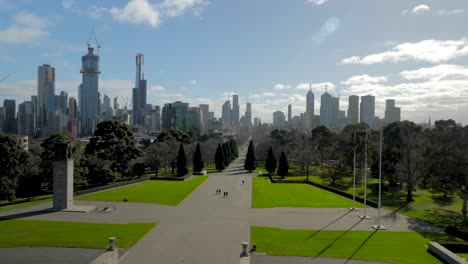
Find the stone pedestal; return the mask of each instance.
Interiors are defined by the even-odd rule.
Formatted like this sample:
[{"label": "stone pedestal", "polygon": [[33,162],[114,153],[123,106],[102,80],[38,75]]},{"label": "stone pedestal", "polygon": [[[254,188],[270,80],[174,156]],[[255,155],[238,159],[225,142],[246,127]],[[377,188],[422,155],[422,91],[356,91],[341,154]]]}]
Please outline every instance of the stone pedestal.
[{"label": "stone pedestal", "polygon": [[71,154],[71,147],[68,143],[62,142],[58,142],[55,146],[55,160],[53,163],[53,209],[60,210],[69,208],[73,206],[73,171],[74,167],[73,160]]},{"label": "stone pedestal", "polygon": [[248,249],[249,243],[247,242],[243,242],[241,243],[242,247],[242,256],[248,256],[249,254]]}]

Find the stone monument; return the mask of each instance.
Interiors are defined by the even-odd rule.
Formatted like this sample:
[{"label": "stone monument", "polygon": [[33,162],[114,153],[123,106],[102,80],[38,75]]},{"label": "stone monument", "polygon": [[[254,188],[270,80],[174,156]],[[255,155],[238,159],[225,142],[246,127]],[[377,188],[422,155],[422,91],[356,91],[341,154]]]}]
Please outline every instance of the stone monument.
[{"label": "stone monument", "polygon": [[72,156],[72,149],[70,144],[66,142],[57,142],[54,147],[55,149],[55,155],[53,165],[53,209],[60,210],[67,209],[73,207],[73,172],[74,166]]}]

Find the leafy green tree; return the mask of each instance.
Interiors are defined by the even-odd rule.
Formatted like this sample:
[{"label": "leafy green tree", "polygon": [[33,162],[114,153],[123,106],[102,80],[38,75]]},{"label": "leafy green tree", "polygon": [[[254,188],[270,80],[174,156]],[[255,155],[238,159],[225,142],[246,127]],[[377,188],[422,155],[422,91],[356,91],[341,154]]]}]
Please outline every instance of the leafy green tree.
[{"label": "leafy green tree", "polygon": [[204,167],[204,163],[202,157],[201,148],[200,150],[200,145],[201,144],[197,143],[196,149],[193,156],[193,171],[196,172],[200,172],[202,171]]},{"label": "leafy green tree", "polygon": [[331,184],[334,185],[338,179],[340,179],[346,175],[346,168],[338,161],[334,161],[326,164],[322,167],[320,175],[323,179],[331,181]]},{"label": "leafy green tree", "polygon": [[142,163],[138,162],[134,164],[133,167],[132,172],[133,170],[133,174],[139,178],[144,175],[145,171],[145,167],[146,167],[144,163]]},{"label": "leafy green tree", "polygon": [[138,148],[132,132],[131,131],[129,126],[125,124],[112,120],[108,120],[98,124],[93,136],[90,140],[85,149],[87,154],[92,155],[97,155],[97,158],[110,163],[110,169],[115,172],[120,173],[128,171],[128,163],[134,159],[142,156],[142,151]]},{"label": "leafy green tree", "polygon": [[30,158],[29,153],[22,148],[16,136],[0,133],[0,199],[6,199],[10,202],[13,202],[16,197],[17,185],[20,177],[25,175],[30,164]]},{"label": "leafy green tree", "polygon": [[256,169],[256,161],[255,157],[253,141],[251,139],[248,146],[248,149],[245,160],[244,165],[244,169],[249,171],[250,172],[251,172]]},{"label": "leafy green tree", "polygon": [[324,160],[328,153],[332,145],[334,138],[334,134],[325,126],[322,125],[312,130],[312,142],[316,147],[319,153],[320,157],[320,165],[322,165]]},{"label": "leafy green tree", "polygon": [[186,157],[184,148],[183,143],[181,143],[179,149],[179,151],[177,157],[177,176],[182,177],[180,176],[184,176],[188,173],[187,166],[187,159]]},{"label": "leafy green tree", "polygon": [[225,160],[223,151],[222,150],[221,144],[218,144],[218,146],[215,155],[215,162],[216,170],[221,171],[225,169],[224,160]]},{"label": "leafy green tree", "polygon": [[265,169],[269,172],[270,176],[276,171],[277,164],[273,152],[271,145],[268,151],[268,154],[267,159],[265,163]]},{"label": "leafy green tree", "polygon": [[289,165],[286,156],[284,152],[282,152],[279,161],[279,166],[278,164],[277,174],[283,178],[283,179],[288,175]]},{"label": "leafy green tree", "polygon": [[[72,154],[75,159],[75,153],[77,150],[74,144],[72,136],[68,133],[58,133],[50,136],[41,143],[42,151],[41,156],[40,154],[41,159],[39,167],[40,171],[39,172],[43,182],[47,190],[51,191],[53,187],[53,163],[55,155],[55,144],[60,141],[64,141],[73,145]],[[74,158],[74,163],[80,164],[80,160],[76,161]],[[74,167],[79,167],[78,165]]]}]

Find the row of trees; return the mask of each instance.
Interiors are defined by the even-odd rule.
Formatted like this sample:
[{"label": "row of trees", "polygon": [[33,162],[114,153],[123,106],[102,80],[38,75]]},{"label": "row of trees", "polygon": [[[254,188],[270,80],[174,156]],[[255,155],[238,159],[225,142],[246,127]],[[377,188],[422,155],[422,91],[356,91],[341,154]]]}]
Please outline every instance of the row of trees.
[{"label": "row of trees", "polygon": [[221,171],[225,169],[231,162],[237,158],[239,154],[237,144],[234,140],[230,140],[230,141],[218,145],[215,155],[215,164],[216,170]]},{"label": "row of trees", "polygon": [[[426,189],[435,194],[440,194],[441,198],[448,199],[458,194],[463,200],[463,216],[467,218],[468,184],[468,125],[464,127],[452,120],[438,120],[432,129],[424,129],[412,122],[406,121],[392,123],[383,128],[383,146],[382,173],[384,188],[394,192],[405,191],[407,203],[413,201],[413,192],[417,187]],[[309,135],[295,130],[274,130],[267,133],[258,133],[252,136],[255,143],[255,156],[260,160],[272,160],[271,156],[278,156],[284,154],[309,177],[313,165],[320,166],[321,175],[328,179],[332,185],[342,177],[352,175],[354,149],[356,149],[356,170],[358,185],[365,170],[364,166],[366,143],[368,147],[368,167],[370,175],[377,178],[379,174],[379,148],[380,132],[369,129],[365,124],[349,125],[337,134],[323,126],[313,129]],[[272,162],[264,165],[270,173],[273,169]]]}]

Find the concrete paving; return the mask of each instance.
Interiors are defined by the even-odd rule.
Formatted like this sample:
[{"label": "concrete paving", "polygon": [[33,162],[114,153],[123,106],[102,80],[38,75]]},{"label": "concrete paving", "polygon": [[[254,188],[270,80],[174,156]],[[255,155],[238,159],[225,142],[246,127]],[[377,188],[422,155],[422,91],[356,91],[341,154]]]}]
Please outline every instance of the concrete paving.
[{"label": "concrete paving", "polygon": [[[178,206],[170,206],[142,203],[75,201],[76,205],[94,205],[98,208],[109,206],[114,208],[114,212],[102,213],[95,211],[88,213],[52,212],[45,210],[52,205],[48,203],[1,213],[0,217],[62,221],[111,223],[154,222],[159,224],[137,243],[123,259],[121,263],[185,263],[202,264],[214,263],[239,264],[242,241],[250,241],[250,225],[278,227],[288,229],[333,230],[373,230],[371,226],[376,224],[377,209],[369,208],[367,212],[371,219],[362,220],[358,217],[364,213],[363,209],[356,211],[350,211],[346,208],[251,208],[252,175],[243,171],[243,157],[234,161],[223,173],[213,173]],[[441,230],[420,222],[386,210],[382,210],[383,219],[382,224],[390,231],[441,231]],[[301,263],[299,259],[285,258],[283,263]],[[228,198],[216,194],[216,189],[230,193]],[[264,263],[264,257],[255,257],[252,263]]]},{"label": "concrete paving", "polygon": [[59,248],[37,247],[26,247],[22,248],[0,248],[0,254],[1,258],[0,263],[5,264],[22,264],[26,263],[43,264],[60,264],[64,263],[71,264],[77,264],[90,263],[103,252],[103,250],[93,249],[71,248]]},{"label": "concrete paving", "polygon": [[254,255],[250,257],[251,261],[250,264],[320,264],[376,264],[380,264],[383,262],[375,262],[355,260],[347,259],[325,258],[300,257],[280,256]]}]

